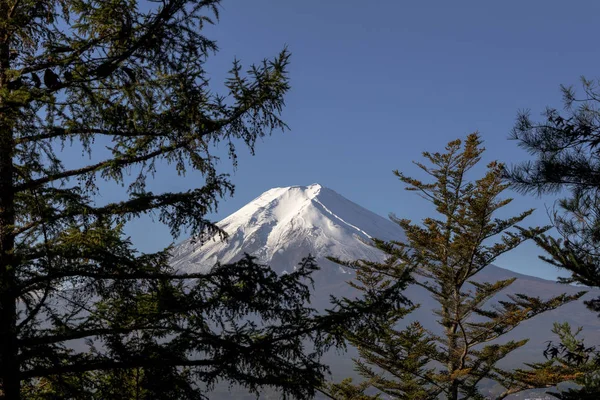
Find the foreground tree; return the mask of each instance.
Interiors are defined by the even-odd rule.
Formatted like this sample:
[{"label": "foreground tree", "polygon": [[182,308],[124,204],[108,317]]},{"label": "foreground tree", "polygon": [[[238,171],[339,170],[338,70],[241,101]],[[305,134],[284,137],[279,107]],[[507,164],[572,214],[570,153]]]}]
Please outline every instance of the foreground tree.
[{"label": "foreground tree", "polygon": [[[202,34],[204,26],[218,17],[219,0],[167,0],[152,2],[129,0],[0,0],[0,217],[0,397],[12,400],[22,398],[115,398],[118,387],[135,379],[138,398],[202,398],[202,388],[223,379],[255,390],[269,384],[292,396],[309,397],[326,368],[317,361],[323,349],[323,328],[331,322],[305,306],[314,261],[307,258],[293,274],[279,277],[250,257],[230,265],[217,265],[207,274],[178,274],[169,267],[169,249],[151,254],[138,254],[123,233],[123,225],[144,214],[154,215],[176,235],[182,227],[189,227],[194,235],[214,236],[220,230],[204,217],[216,208],[218,199],[234,190],[230,182],[216,171],[211,147],[225,141],[235,162],[235,142],[243,142],[251,151],[257,138],[286,127],[280,116],[288,86],[288,51],[243,71],[239,62],[234,62],[222,95],[210,90],[204,64],[217,45]],[[150,179],[157,170],[170,167],[182,174],[190,170],[203,178],[201,187],[179,192],[153,192]],[[98,193],[125,187],[120,201],[102,202]],[[315,343],[310,353],[303,351],[306,340]]]},{"label": "foreground tree", "polygon": [[[565,109],[564,113],[548,107],[540,122],[533,121],[527,112],[519,114],[512,136],[524,148],[534,156],[534,160],[513,167],[506,172],[514,187],[522,192],[535,194],[556,193],[566,189],[569,195],[560,201],[551,214],[553,224],[560,234],[559,238],[541,234],[535,241],[547,253],[542,259],[571,273],[570,278],[558,278],[562,283],[574,283],[600,288],[600,109],[600,93],[595,82],[583,79],[584,95],[579,98],[572,87],[562,87]],[[588,376],[586,385],[579,394],[572,391],[573,396],[584,395],[594,398],[600,397],[600,367],[593,373],[587,367],[581,370]],[[584,302],[590,310],[600,313],[600,297]],[[590,358],[596,357],[590,353]]]},{"label": "foreground tree", "polygon": [[539,369],[552,370],[559,374],[569,376],[569,380],[578,385],[577,389],[572,387],[562,391],[549,393],[562,400],[596,400],[600,392],[600,352],[596,346],[587,346],[583,339],[579,336],[582,331],[581,327],[574,331],[568,323],[555,323],[552,332],[556,334],[559,340],[559,344],[549,343],[544,353],[549,362],[535,364],[534,368]]},{"label": "foreground tree", "polygon": [[[380,264],[363,261],[344,263],[358,270],[359,289],[371,293],[386,289],[393,282],[406,281],[406,273],[415,274],[415,283],[427,291],[440,307],[435,312],[439,317],[440,333],[427,331],[417,321],[404,328],[399,326],[401,319],[414,308],[405,301],[385,309],[385,313],[365,316],[371,322],[345,333],[348,341],[359,350],[360,358],[356,363],[358,372],[366,378],[366,384],[395,399],[431,399],[439,397],[455,400],[461,398],[484,399],[478,388],[482,380],[491,379],[506,388],[497,398],[502,398],[522,390],[556,384],[565,377],[558,375],[545,375],[543,369],[531,373],[521,370],[509,371],[498,368],[497,363],[509,354],[524,345],[528,340],[501,342],[502,336],[516,327],[522,322],[580,297],[583,292],[573,296],[562,295],[546,300],[521,294],[509,295],[507,300],[498,300],[493,307],[486,306],[489,300],[513,283],[515,279],[492,282],[474,281],[476,274],[488,267],[499,256],[543,232],[544,228],[522,228],[517,225],[533,212],[529,210],[504,220],[493,216],[512,200],[499,198],[508,185],[503,183],[503,165],[496,162],[489,163],[484,177],[471,182],[467,177],[479,162],[483,151],[479,134],[470,134],[463,143],[459,140],[448,143],[445,153],[423,153],[428,164],[416,163],[432,179],[429,183],[409,177],[400,172],[394,172],[410,191],[415,191],[435,207],[438,216],[426,218],[419,225],[405,219],[392,218],[405,230],[407,240],[387,242],[375,240],[374,244],[388,255],[388,259]],[[366,385],[355,387],[347,381],[323,389],[335,399],[375,398],[365,395]]]}]

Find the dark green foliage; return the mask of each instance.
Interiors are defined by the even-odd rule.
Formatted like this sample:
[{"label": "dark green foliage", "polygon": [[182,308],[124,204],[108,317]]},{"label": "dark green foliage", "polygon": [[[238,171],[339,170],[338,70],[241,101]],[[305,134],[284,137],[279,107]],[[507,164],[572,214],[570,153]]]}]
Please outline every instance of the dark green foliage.
[{"label": "dark green foliage", "polygon": [[[570,196],[559,201],[558,206],[553,213],[553,221],[562,238],[558,239],[547,236],[540,236],[536,241],[548,254],[543,259],[558,267],[566,269],[573,274],[570,278],[560,280],[564,283],[578,283],[593,287],[600,287],[600,254],[598,250],[600,242],[600,170],[600,156],[598,151],[600,144],[599,99],[594,82],[584,80],[585,98],[578,99],[573,89],[562,87],[567,115],[562,116],[556,109],[548,109],[544,115],[545,119],[539,123],[533,122],[526,113],[520,115],[513,132],[514,139],[536,157],[535,161],[519,164],[506,172],[516,189],[526,193],[534,192],[538,194],[555,192],[568,188]],[[600,312],[597,299],[587,303],[591,309]]]},{"label": "dark green foliage", "polygon": [[357,385],[353,383],[352,378],[348,378],[337,384],[333,384],[329,385],[323,389],[322,393],[328,397],[334,399],[359,400],[381,400],[382,398],[379,394],[371,395],[364,393],[371,385],[369,381],[365,381]]},{"label": "dark green foliage", "polygon": [[534,364],[533,367],[536,372],[541,371],[552,374],[561,375],[579,386],[558,392],[552,391],[548,393],[562,400],[592,400],[600,397],[600,377],[599,373],[600,361],[600,354],[595,346],[586,346],[583,339],[578,338],[583,329],[579,328],[574,333],[568,323],[555,323],[552,332],[558,336],[559,344],[549,342],[544,354],[548,361]]},{"label": "dark green foliage", "polygon": [[[542,235],[536,238],[536,243],[547,252],[542,259],[571,273],[571,277],[558,279],[564,283],[576,283],[592,287],[600,287],[600,152],[600,109],[600,97],[595,82],[583,79],[584,96],[579,99],[572,87],[562,87],[565,110],[562,114],[555,109],[547,109],[540,122],[533,121],[527,113],[521,113],[513,130],[513,138],[534,156],[535,160],[518,165],[507,171],[507,175],[516,189],[526,193],[555,193],[564,189],[568,190],[568,197],[562,199],[552,213],[552,220],[561,238]],[[583,395],[593,386],[600,387],[599,368],[594,375],[596,380],[590,378],[581,391],[571,390],[572,396]],[[600,314],[600,297],[585,302],[589,309]]]},{"label": "dark green foliage", "polygon": [[[204,216],[216,209],[218,199],[234,190],[227,177],[218,173],[211,149],[224,141],[235,164],[235,143],[241,143],[252,151],[257,138],[286,127],[280,116],[289,87],[287,68],[290,54],[285,50],[276,57],[245,69],[235,60],[221,94],[211,89],[205,69],[206,59],[218,49],[215,42],[203,35],[203,27],[218,20],[219,0],[166,0],[157,2],[129,0],[0,0],[0,273],[0,397],[12,400],[22,398],[79,398],[194,399],[202,397],[203,388],[223,379],[255,390],[270,384],[286,395],[309,398],[326,368],[317,361],[324,348],[324,328],[333,322],[307,307],[309,274],[315,267],[312,259],[305,260],[295,273],[280,277],[248,257],[231,265],[215,266],[209,274],[178,274],[168,266],[168,249],[152,254],[138,254],[121,230],[129,220],[151,214],[177,235],[185,226],[200,240],[222,232]],[[157,192],[151,185],[155,171],[166,168],[195,175],[201,187],[178,192]],[[106,201],[102,194],[122,187],[120,200]],[[314,349],[304,351],[304,341],[314,342]]]},{"label": "dark green foliage", "polygon": [[536,157],[534,160],[515,166],[509,170],[512,186],[524,192],[547,193],[556,192],[568,188],[573,199],[592,195],[600,185],[600,160],[596,150],[600,144],[600,128],[598,104],[600,100],[595,82],[583,79],[584,96],[580,98],[572,87],[562,87],[565,110],[562,114],[554,108],[548,108],[544,113],[540,122],[532,120],[529,112],[520,113],[512,133],[512,139],[517,140],[519,145]]},{"label": "dark green foliage", "polygon": [[[356,325],[350,326],[343,332],[347,341],[358,349],[360,359],[354,361],[356,369],[366,380],[356,385],[350,380],[328,385],[322,390],[333,399],[356,400],[381,399],[380,394],[367,395],[369,389],[375,388],[379,391],[394,398],[425,398],[428,392],[424,389],[428,379],[420,377],[431,371],[426,365],[429,361],[429,354],[436,351],[435,346],[419,323],[414,323],[404,330],[399,329],[398,325],[404,317],[416,308],[402,293],[413,280],[410,274],[411,270],[398,264],[398,259],[390,256],[385,263],[375,263],[363,260],[352,262],[345,262],[335,259],[331,260],[345,265],[356,270],[356,281],[348,283],[362,293],[357,299],[336,300],[338,304],[348,307],[359,305],[364,311],[370,305],[379,304],[364,312]],[[381,375],[380,370],[388,371],[389,375]],[[401,396],[411,393],[406,397]]]},{"label": "dark green foliage", "polygon": [[[202,398],[193,382],[211,386],[218,381],[235,382],[254,391],[265,385],[274,385],[297,397],[310,397],[312,388],[323,378],[326,368],[317,361],[325,345],[324,330],[332,323],[330,318],[317,316],[315,311],[305,306],[310,296],[310,274],[317,269],[312,258],[305,259],[292,273],[280,277],[267,266],[260,265],[248,256],[236,263],[215,266],[210,273],[146,280],[138,279],[110,284],[101,295],[103,301],[83,303],[94,305],[94,314],[86,320],[87,326],[58,335],[41,335],[24,343],[32,354],[30,368],[22,372],[23,379],[30,382],[23,390],[34,392],[42,377],[55,388],[84,394],[82,398],[173,398]],[[99,337],[104,349],[93,346],[90,353],[62,357],[72,362],[57,366],[42,352],[57,336],[61,343],[76,338]],[[307,340],[315,344],[316,351],[307,354],[303,344]],[[143,394],[136,397],[125,394],[135,390]],[[62,351],[57,345],[56,352]]]},{"label": "dark green foliage", "polygon": [[[415,191],[434,205],[437,215],[416,224],[406,219],[392,218],[406,232],[406,240],[387,242],[375,240],[374,245],[388,255],[386,262],[381,264],[362,261],[343,263],[358,270],[358,287],[368,298],[386,294],[389,287],[396,298],[403,299],[401,292],[414,276],[414,283],[427,290],[440,307],[435,311],[442,333],[429,332],[416,322],[403,328],[398,324],[414,307],[405,299],[372,315],[365,316],[366,324],[354,326],[346,332],[346,339],[359,350],[360,357],[355,367],[366,380],[364,384],[355,388],[364,394],[368,385],[393,399],[433,399],[438,397],[456,400],[460,398],[479,399],[485,398],[478,388],[481,381],[489,379],[502,385],[506,389],[496,398],[502,398],[522,390],[551,385],[561,381],[562,376],[538,376],[536,381],[524,371],[507,371],[497,367],[498,362],[525,344],[527,340],[501,342],[502,336],[516,327],[522,322],[580,297],[583,292],[573,296],[562,295],[546,300],[521,294],[511,295],[490,307],[488,301],[511,284],[515,279],[493,282],[474,282],[474,276],[487,267],[499,256],[543,232],[545,228],[522,228],[517,225],[530,214],[532,210],[505,219],[495,218],[496,212],[512,200],[499,198],[507,186],[503,181],[503,166],[495,161],[488,164],[486,173],[478,180],[469,180],[469,175],[480,160],[483,150],[479,134],[471,134],[463,143],[459,140],[448,143],[445,153],[423,153],[428,164],[416,163],[431,179],[428,183],[394,172],[410,191]],[[350,383],[328,385],[325,389],[335,399],[350,399],[346,393],[356,396],[349,388]]]}]

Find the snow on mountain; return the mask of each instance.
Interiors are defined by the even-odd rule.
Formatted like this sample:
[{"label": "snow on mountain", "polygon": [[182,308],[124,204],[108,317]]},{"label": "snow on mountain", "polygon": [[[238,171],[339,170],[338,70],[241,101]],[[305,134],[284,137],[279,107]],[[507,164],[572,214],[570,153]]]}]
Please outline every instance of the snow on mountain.
[{"label": "snow on mountain", "polygon": [[[352,274],[324,258],[330,256],[348,260],[363,259],[380,260],[384,254],[367,244],[370,238],[402,240],[405,236],[398,225],[348,200],[334,191],[317,184],[307,186],[295,186],[270,189],[217,224],[229,235],[226,241],[217,237],[204,243],[195,243],[191,240],[186,240],[173,249],[172,265],[181,271],[197,272],[208,271],[216,262],[225,263],[234,261],[247,253],[254,255],[280,273],[291,270],[301,259],[309,254],[315,255],[321,270],[313,275],[316,288],[312,301],[313,306],[321,310],[329,306],[329,295],[353,297],[356,293],[346,282],[352,278]],[[600,339],[600,320],[583,305],[581,301],[576,301],[527,321],[504,337],[505,340],[531,338],[529,343],[503,361],[507,367],[522,366],[522,362],[540,361],[546,340],[556,340],[551,331],[554,322],[568,322],[575,327],[583,326],[587,343],[598,343]],[[494,298],[492,302],[514,293],[525,293],[545,299],[565,292],[570,294],[580,290],[580,288],[521,274],[494,266],[490,266],[477,275],[476,280],[490,282],[513,277],[519,278],[510,287]],[[435,332],[440,329],[434,310],[438,307],[428,292],[418,286],[410,286],[406,292],[406,296],[421,307],[405,318],[406,322],[417,320],[426,328]],[[350,357],[355,356],[355,350],[350,349],[348,354],[342,355],[332,353],[327,360],[337,378],[341,379],[355,374]],[[593,290],[584,298],[589,299],[600,295],[600,291]]]},{"label": "snow on mountain", "polygon": [[267,191],[217,224],[229,235],[225,241],[217,237],[204,243],[195,243],[191,240],[187,240],[176,247],[173,252],[172,265],[181,271],[206,271],[217,262],[225,263],[239,259],[245,252],[254,255],[261,261],[270,265],[279,272],[289,271],[305,256],[312,254],[323,264],[321,278],[325,275],[332,277],[346,271],[339,267],[327,262],[323,257],[330,256],[352,260],[359,258],[374,259],[381,259],[381,253],[369,245],[368,241],[373,237],[384,239],[403,239],[403,232],[396,224],[348,200],[334,191],[317,184],[307,186],[296,186],[276,188]]},{"label": "snow on mountain", "polygon": [[[351,273],[324,258],[330,256],[348,260],[364,259],[381,260],[384,254],[367,244],[370,238],[403,240],[404,234],[398,225],[348,200],[334,191],[317,184],[307,186],[294,186],[271,189],[221,221],[218,225],[230,235],[226,241],[215,238],[202,244],[188,240],[175,247],[171,265],[182,271],[196,272],[207,271],[217,262],[225,263],[233,261],[248,253],[254,255],[280,273],[291,270],[308,254],[314,255],[321,269],[313,275],[316,287],[313,303],[325,308],[329,303],[329,295],[350,296],[356,294],[346,282],[353,278]],[[575,293],[579,288],[521,274],[494,266],[489,266],[477,275],[476,280],[488,282],[517,277],[516,281],[499,296],[520,293],[546,298],[564,293]],[[544,314],[522,325],[525,331],[539,331],[544,333],[534,333],[538,338],[551,339],[550,330],[554,321],[566,321],[575,326],[585,326],[589,337],[600,338],[600,321],[579,301]],[[429,329],[436,329],[437,325],[433,310],[438,306],[426,291],[418,287],[410,287],[405,294],[412,300],[422,306],[407,319],[417,318]],[[600,295],[600,291],[592,289],[585,299]],[[513,332],[519,336],[524,330],[518,329]]]}]

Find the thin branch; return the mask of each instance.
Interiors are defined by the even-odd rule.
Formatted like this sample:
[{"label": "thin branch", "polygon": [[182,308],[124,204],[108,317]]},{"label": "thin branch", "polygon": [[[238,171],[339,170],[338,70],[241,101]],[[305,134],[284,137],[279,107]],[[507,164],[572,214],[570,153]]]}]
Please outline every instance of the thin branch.
[{"label": "thin branch", "polygon": [[125,361],[103,360],[79,361],[73,364],[63,365],[57,365],[50,367],[35,367],[28,370],[22,371],[20,375],[22,379],[29,379],[39,377],[43,377],[75,373],[82,373],[91,371],[142,368],[163,367],[169,366],[176,367],[212,366],[218,363],[214,360],[171,359],[165,358],[156,359],[148,357]]},{"label": "thin branch", "polygon": [[21,192],[25,190],[30,190],[51,182],[96,171],[109,167],[124,167],[143,162],[168,153],[184,148],[193,142],[230,124],[239,118],[245,113],[253,107],[253,102],[237,110],[230,118],[213,123],[214,125],[211,129],[199,135],[189,135],[187,139],[173,143],[167,146],[163,146],[149,153],[137,156],[107,159],[92,165],[78,169],[65,171],[23,183],[15,187],[15,192]]},{"label": "thin branch", "polygon": [[112,136],[129,137],[152,136],[154,133],[145,131],[139,132],[113,131],[95,128],[77,129],[67,129],[55,126],[55,127],[46,128],[48,132],[44,134],[25,136],[15,139],[15,144],[18,145],[25,144],[31,142],[36,142],[40,140],[51,139],[61,137],[68,135],[103,135]]}]

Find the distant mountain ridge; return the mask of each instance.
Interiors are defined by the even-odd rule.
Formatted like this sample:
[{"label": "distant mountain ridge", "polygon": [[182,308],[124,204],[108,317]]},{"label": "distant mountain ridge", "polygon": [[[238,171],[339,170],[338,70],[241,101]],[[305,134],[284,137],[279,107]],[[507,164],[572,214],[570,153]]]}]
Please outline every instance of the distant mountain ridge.
[{"label": "distant mountain ridge", "polygon": [[[209,268],[217,262],[226,263],[234,260],[246,253],[256,256],[261,262],[268,263],[278,272],[289,271],[305,256],[312,254],[322,262],[327,262],[324,257],[333,256],[343,259],[352,259],[363,258],[376,260],[382,257],[380,251],[367,244],[372,237],[384,239],[404,239],[403,231],[394,223],[348,200],[334,191],[317,184],[306,186],[298,186],[275,188],[267,191],[217,224],[230,236],[224,241],[214,239],[202,244],[188,240],[175,247],[172,256],[172,266],[184,271],[202,271]],[[331,264],[326,268],[323,264],[320,276],[322,283],[338,282],[345,271],[338,266],[333,269]]]},{"label": "distant mountain ridge", "polygon": [[[290,271],[309,253],[315,256],[321,270],[314,274],[315,291],[312,303],[317,309],[327,308],[330,295],[343,296],[352,296],[356,293],[347,283],[354,274],[324,258],[330,256],[348,260],[363,259],[380,260],[385,256],[367,242],[372,238],[402,240],[406,237],[397,224],[370,211],[349,200],[332,190],[317,184],[306,186],[296,186],[275,188],[267,191],[217,224],[229,235],[227,240],[212,239],[204,243],[194,243],[190,238],[173,248],[171,264],[178,270],[192,272],[208,271],[216,262],[225,263],[233,261],[248,253],[253,255],[279,273]],[[595,314],[586,309],[582,301],[577,301],[538,316],[524,323],[503,337],[502,341],[514,339],[531,338],[530,342],[505,360],[505,366],[521,366],[524,361],[540,360],[546,340],[557,340],[552,336],[551,329],[554,322],[568,322],[574,327],[583,326],[586,339],[591,344],[600,343],[600,321]],[[499,295],[496,299],[515,293],[519,293],[546,298],[565,292],[573,293],[582,289],[519,273],[494,266],[489,266],[476,276],[477,280],[491,282],[512,277],[518,278],[513,284]],[[422,306],[407,317],[406,321],[419,320],[425,327],[434,331],[440,328],[433,311],[436,304],[427,292],[420,287],[412,286],[406,292],[407,297]],[[335,377],[339,379],[354,374],[350,357],[356,355],[351,352],[347,355],[330,355],[328,359]],[[600,291],[592,290],[585,298],[599,295]],[[410,210],[399,210],[404,215],[410,214]]]}]

